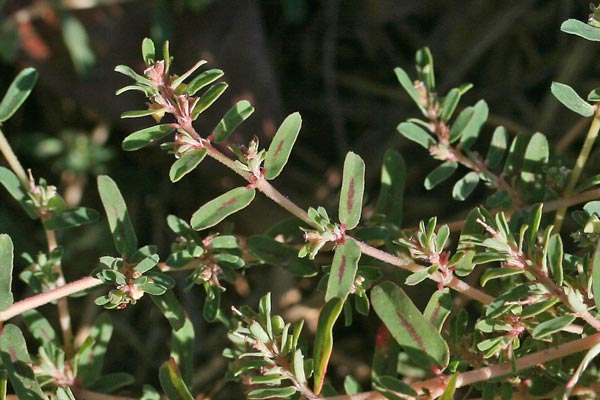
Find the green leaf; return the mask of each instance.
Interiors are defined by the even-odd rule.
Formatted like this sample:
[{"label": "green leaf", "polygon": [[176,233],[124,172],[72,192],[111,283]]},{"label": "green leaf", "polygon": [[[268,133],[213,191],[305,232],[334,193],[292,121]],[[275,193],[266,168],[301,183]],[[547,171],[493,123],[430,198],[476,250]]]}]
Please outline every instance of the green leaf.
[{"label": "green leaf", "polygon": [[160,112],[165,109],[145,109],[143,110],[137,110],[127,111],[121,114],[121,118],[123,119],[130,118],[136,118],[156,114]]},{"label": "green leaf", "polygon": [[188,385],[192,385],[194,350],[194,340],[195,334],[193,325],[189,318],[185,318],[185,323],[179,330],[173,330],[171,344],[171,353],[170,355],[181,368],[181,374],[185,383]]},{"label": "green leaf", "polygon": [[572,391],[575,387],[581,376],[588,366],[600,353],[600,343],[596,343],[593,347],[588,350],[582,360],[575,372],[569,380],[565,387],[565,391],[563,395],[562,399],[565,400],[569,399]]},{"label": "green leaf", "polygon": [[212,69],[203,72],[192,80],[188,84],[185,90],[185,93],[191,96],[193,96],[200,90],[206,86],[221,78],[224,74],[222,70],[216,69]]},{"label": "green leaf", "polygon": [[74,16],[70,13],[63,12],[61,15],[61,24],[63,40],[68,51],[76,71],[81,76],[88,77],[96,62],[95,56],[91,48],[91,44],[86,30],[83,24]]},{"label": "green leaf", "polygon": [[424,311],[423,315],[433,326],[437,328],[438,332],[441,332],[445,321],[449,315],[452,309],[453,303],[449,288],[445,288],[442,290],[436,290],[431,297]]},{"label": "green leaf", "polygon": [[288,270],[295,275],[305,277],[310,277],[318,274],[318,269],[314,261],[307,258],[297,258],[298,250],[293,246],[279,242],[269,236],[263,235],[254,235],[247,238],[247,242],[248,250],[251,255],[262,261],[275,266],[280,266]]},{"label": "green leaf", "polygon": [[279,127],[268,149],[265,161],[265,178],[271,180],[277,177],[281,172],[285,166],[288,160],[298,135],[301,128],[302,120],[300,114],[297,112],[288,116]]},{"label": "green leaf", "polygon": [[354,395],[362,392],[363,390],[360,384],[353,376],[349,375],[347,375],[344,380],[344,389],[347,395]]},{"label": "green leaf", "polygon": [[29,331],[32,335],[42,346],[48,343],[52,343],[58,346],[60,345],[55,331],[49,322],[41,313],[34,309],[23,312],[22,317]]},{"label": "green leaf", "polygon": [[533,329],[532,334],[533,338],[538,340],[546,337],[561,330],[572,323],[575,319],[575,316],[571,315],[563,315],[541,323]]},{"label": "green leaf", "polygon": [[441,120],[446,123],[452,116],[459,102],[461,97],[461,91],[457,88],[452,88],[448,93],[444,99],[441,112]]},{"label": "green leaf", "polygon": [[97,211],[83,207],[76,208],[62,211],[57,211],[52,213],[51,217],[43,222],[44,227],[49,230],[57,230],[80,226],[94,222],[99,218],[99,214]]},{"label": "green leaf", "polygon": [[297,389],[293,387],[279,387],[277,388],[268,388],[256,389],[249,392],[247,396],[248,399],[265,399],[274,398],[287,399],[294,395],[297,391]]},{"label": "green leaf", "polygon": [[600,241],[596,246],[592,262],[592,289],[594,296],[594,300],[597,309],[600,309]]},{"label": "green leaf", "polygon": [[170,169],[169,174],[170,179],[172,182],[176,182],[183,178],[187,174],[196,168],[203,159],[204,159],[207,154],[207,149],[203,148],[201,149],[190,149],[185,152],[182,156],[173,163]]},{"label": "green leaf", "polygon": [[450,378],[443,393],[439,398],[439,400],[454,400],[455,396],[456,386],[456,382],[459,375],[459,373],[454,373]]},{"label": "green leaf", "polygon": [[509,138],[507,130],[504,127],[500,126],[495,129],[492,138],[491,143],[486,156],[486,161],[488,168],[494,168],[499,165],[503,157],[508,145],[508,138]]},{"label": "green leaf", "polygon": [[203,316],[208,322],[212,322],[218,319],[221,312],[220,309],[220,290],[214,286],[210,286],[206,294],[207,294],[203,308]]},{"label": "green leaf", "polygon": [[345,159],[343,171],[343,175],[340,196],[338,215],[340,222],[345,224],[347,230],[354,229],[359,223],[362,210],[362,202],[364,191],[364,186],[365,164],[361,157],[352,152],[348,152]]},{"label": "green leaf", "polygon": [[547,251],[548,266],[552,276],[553,280],[557,285],[561,286],[563,282],[563,260],[564,254],[563,249],[563,245],[561,237],[559,234],[555,234],[550,237],[546,247]]},{"label": "green leaf", "polygon": [[400,153],[391,148],[385,151],[382,165],[381,178],[381,187],[377,201],[376,210],[377,214],[381,214],[385,215],[385,220],[399,227],[403,226],[402,225],[404,197],[404,192],[406,180],[406,165],[404,160]]},{"label": "green leaf", "polygon": [[172,358],[162,364],[159,369],[159,379],[163,389],[170,400],[195,400],[182,378],[175,360]]},{"label": "green leaf", "polygon": [[180,90],[179,86],[201,66],[207,63],[208,62],[204,60],[200,60],[197,62],[189,69],[183,74],[175,79],[171,82],[170,87],[178,92]]},{"label": "green leaf", "polygon": [[335,251],[328,280],[325,302],[337,297],[345,301],[354,283],[359,260],[361,255],[360,249],[354,240],[348,238],[343,245],[338,245]]},{"label": "green leaf", "polygon": [[30,218],[35,219],[40,217],[37,215],[35,207],[25,200],[29,199],[25,189],[23,188],[19,179],[12,171],[4,167],[0,167],[0,182],[14,199],[20,204],[27,213]]},{"label": "green leaf", "polygon": [[1,123],[7,120],[19,109],[31,92],[36,82],[38,74],[34,68],[27,68],[22,70],[12,82],[3,98],[0,102],[0,123]]},{"label": "green leaf", "polygon": [[535,303],[522,309],[521,316],[522,319],[529,318],[537,315],[545,311],[561,300],[557,296],[548,300]]},{"label": "green leaf", "polygon": [[[593,106],[580,97],[574,89],[567,85],[557,82],[553,82],[551,86],[551,92],[563,105],[572,111],[582,116],[587,117],[594,115],[594,110]],[[599,33],[600,30],[596,29]]]},{"label": "green leaf", "polygon": [[542,133],[536,132],[531,138],[527,146],[520,174],[519,188],[524,198],[532,202],[543,200],[544,190],[545,190],[544,169],[549,159],[549,145],[546,137]]},{"label": "green leaf", "polygon": [[571,34],[576,35],[588,40],[593,41],[600,41],[600,29],[575,19],[568,19],[562,23],[561,27],[561,31]]},{"label": "green leaf", "polygon": [[529,210],[528,228],[526,232],[526,239],[527,249],[530,251],[535,251],[535,245],[536,245],[543,212],[543,204],[539,203],[532,206],[530,212]]},{"label": "green leaf", "polygon": [[199,115],[213,104],[222,94],[228,87],[227,83],[220,82],[213,85],[205,92],[203,94],[195,105],[192,111],[192,118],[193,120],[197,119]]},{"label": "green leaf", "polygon": [[255,109],[248,101],[244,100],[239,102],[230,109],[221,120],[215,128],[213,133],[215,142],[219,143],[225,141],[241,123],[249,117],[253,113]]},{"label": "green leaf", "polygon": [[58,400],[76,400],[70,388],[68,386],[66,389],[62,387],[59,387],[56,392],[56,396]]},{"label": "green leaf", "polygon": [[118,72],[131,78],[134,80],[139,84],[144,85],[142,86],[152,87],[154,86],[152,82],[148,79],[136,73],[133,69],[128,66],[124,65],[119,65],[114,68],[114,71]]},{"label": "green leaf", "polygon": [[483,126],[487,120],[489,112],[487,104],[484,100],[480,100],[472,107],[467,107],[461,112],[452,126],[450,131],[451,143],[460,138],[461,148],[464,149],[470,149],[477,139]]},{"label": "green leaf", "polygon": [[327,302],[320,312],[314,344],[314,393],[318,395],[322,389],[329,361],[333,348],[333,327],[342,311],[344,303],[342,299],[334,298]]},{"label": "green leaf", "polygon": [[202,230],[214,226],[230,215],[246,207],[251,203],[255,196],[255,188],[249,189],[244,187],[240,187],[231,190],[200,207],[193,215],[191,221],[192,228],[196,230]]},{"label": "green leaf", "polygon": [[118,252],[127,260],[137,251],[137,238],[130,219],[125,202],[117,185],[111,178],[105,175],[102,175],[97,178],[99,192],[107,217],[115,245]]},{"label": "green leaf", "polygon": [[411,386],[404,382],[392,376],[382,376],[373,382],[374,387],[379,391],[382,391],[387,398],[395,400],[401,400],[406,397],[400,397],[386,391],[391,391],[407,395],[411,398],[417,398],[418,394]]},{"label": "green leaf", "polygon": [[513,140],[510,147],[508,155],[506,159],[505,164],[503,171],[504,175],[511,175],[519,171],[520,171],[524,152],[530,139],[530,136],[525,134],[518,134]]},{"label": "green leaf", "polygon": [[588,94],[587,100],[591,102],[599,102],[600,100],[600,88],[597,88],[593,90]]},{"label": "green leaf", "polygon": [[89,337],[93,339],[94,345],[86,348],[76,357],[76,365],[78,373],[78,377],[81,381],[84,387],[88,387],[98,380],[101,373],[108,345],[113,331],[113,327],[109,313],[102,313],[94,323],[90,332]]},{"label": "green leaf", "polygon": [[424,183],[424,185],[427,190],[431,190],[432,189],[439,184],[443,182],[452,176],[458,167],[458,164],[455,162],[446,161],[437,167],[426,176]]},{"label": "green leaf", "polygon": [[185,311],[172,290],[167,290],[163,295],[157,296],[151,296],[151,298],[155,304],[157,306],[168,321],[174,331],[178,331],[184,328],[186,321]]},{"label": "green leaf", "polygon": [[417,91],[414,86],[413,82],[405,71],[401,67],[397,67],[393,70],[399,82],[404,89],[407,93],[413,100],[425,116],[426,112],[424,107],[421,103],[421,99]]},{"label": "green leaf", "polygon": [[12,279],[13,271],[14,249],[12,241],[9,235],[5,234],[0,234],[0,311],[3,311],[7,309],[13,304],[14,300],[12,292]]},{"label": "green leaf", "polygon": [[491,280],[500,278],[519,274],[524,273],[524,270],[515,268],[505,267],[499,268],[490,268],[486,270],[483,274],[481,278],[481,286],[484,286]]},{"label": "green leaf", "polygon": [[161,139],[173,132],[175,129],[172,124],[161,124],[137,131],[129,135],[123,140],[122,145],[123,150],[128,151],[132,151],[140,149],[153,142]]},{"label": "green leaf", "polygon": [[435,145],[436,141],[430,134],[417,124],[409,122],[402,122],[397,127],[397,131],[402,135],[408,139],[420,145],[428,150],[431,146]]},{"label": "green leaf", "polygon": [[420,80],[425,83],[426,88],[429,93],[435,92],[435,82],[434,69],[433,58],[429,48],[425,47],[418,50],[416,54],[416,67],[418,74]]},{"label": "green leaf", "polygon": [[8,375],[12,388],[20,400],[44,400],[46,399],[35,377],[32,367],[32,361],[29,355],[23,334],[17,326],[10,324],[6,324],[3,328],[0,338],[0,358],[3,364],[3,368],[7,370]]},{"label": "green leaf", "polygon": [[458,181],[454,184],[452,195],[455,200],[464,201],[473,191],[477,186],[480,180],[478,172],[471,171]]},{"label": "green leaf", "polygon": [[156,60],[156,56],[155,45],[152,39],[146,37],[146,38],[143,39],[142,44],[142,56],[144,61],[146,65],[150,65]]},{"label": "green leaf", "polygon": [[444,368],[449,364],[449,351],[448,346],[434,325],[423,316],[412,302],[410,298],[402,289],[391,282],[385,282],[371,289],[371,302],[375,311],[395,339],[404,349],[415,362],[426,367],[430,367],[434,365]]}]

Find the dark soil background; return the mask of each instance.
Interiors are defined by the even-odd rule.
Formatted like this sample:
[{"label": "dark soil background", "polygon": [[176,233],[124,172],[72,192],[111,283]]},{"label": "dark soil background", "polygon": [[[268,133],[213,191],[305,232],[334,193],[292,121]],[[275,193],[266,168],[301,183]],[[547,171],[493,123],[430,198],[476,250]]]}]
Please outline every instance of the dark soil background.
[{"label": "dark soil background", "polygon": [[[475,85],[462,102],[465,107],[484,97],[491,109],[485,137],[498,125],[503,125],[512,133],[544,132],[568,160],[574,161],[586,124],[559,104],[548,91],[553,80],[567,83],[585,95],[598,84],[598,46],[560,32],[560,23],[568,18],[588,19],[588,1],[558,0],[443,0],[220,0],[62,1],[0,0],[0,92],[4,91],[21,68],[34,65],[40,72],[38,84],[23,109],[2,127],[26,168],[59,187],[69,203],[101,209],[94,176],[104,172],[116,180],[125,196],[141,243],[157,243],[164,260],[173,239],[164,220],[169,213],[188,219],[200,205],[241,182],[214,162],[205,161],[199,171],[172,185],[167,171],[174,158],[154,146],[130,154],[122,151],[119,143],[132,130],[150,125],[151,119],[120,120],[121,112],[145,107],[143,97],[131,92],[115,97],[114,92],[129,81],[112,70],[116,64],[127,64],[142,72],[140,41],[150,34],[158,42],[169,38],[175,59],[174,70],[182,73],[201,57],[209,61],[208,68],[223,68],[230,90],[217,104],[203,115],[197,129],[208,134],[232,103],[246,97],[258,111],[239,129],[231,142],[246,143],[256,134],[265,146],[285,116],[300,110],[303,126],[293,157],[275,186],[303,207],[323,205],[334,214],[345,152],[352,150],[364,157],[367,167],[366,213],[377,198],[381,158],[389,146],[402,152],[408,167],[405,207],[405,226],[414,226],[422,219],[437,215],[440,221],[461,220],[470,205],[451,200],[452,179],[433,193],[423,189],[423,178],[436,164],[423,149],[401,137],[395,129],[398,123],[417,115],[417,110],[396,80],[392,69],[398,65],[414,76],[414,53],[420,47],[429,46],[434,56],[440,94],[467,81]],[[116,329],[107,359],[106,372],[130,372],[139,381],[158,385],[156,367],[168,357],[168,324],[147,298],[140,304],[112,314]],[[227,366],[220,354],[226,343],[223,327],[202,321],[203,290],[178,292],[197,328],[197,359],[196,392],[220,400],[239,397],[233,386],[220,380]],[[290,318],[314,318],[322,295],[312,293],[318,278],[298,282],[277,268],[260,267],[246,272],[251,294],[230,286],[224,304],[257,304],[258,297],[271,290],[289,302],[278,304]],[[94,268],[100,255],[115,254],[105,220],[92,225],[65,232],[58,238],[65,249],[64,266],[68,281],[84,276]],[[377,321],[360,319],[350,328],[339,328],[331,372],[334,380],[350,373],[367,383]],[[12,235],[17,254],[45,249],[43,231],[21,211],[6,192],[0,190],[0,231]],[[232,219],[237,234],[259,233],[287,215],[259,195],[256,203]],[[88,35],[95,62],[77,73],[61,33],[66,15],[81,22]],[[90,299],[71,300],[76,326],[85,326],[101,312]],[[29,293],[21,283],[15,282],[18,299]],[[41,310],[52,319],[54,308],[48,305]],[[596,153],[590,159],[594,172],[598,165]],[[17,271],[24,267],[24,261],[17,259]],[[177,278],[185,288],[184,275]],[[129,394],[140,393],[138,385]]]}]

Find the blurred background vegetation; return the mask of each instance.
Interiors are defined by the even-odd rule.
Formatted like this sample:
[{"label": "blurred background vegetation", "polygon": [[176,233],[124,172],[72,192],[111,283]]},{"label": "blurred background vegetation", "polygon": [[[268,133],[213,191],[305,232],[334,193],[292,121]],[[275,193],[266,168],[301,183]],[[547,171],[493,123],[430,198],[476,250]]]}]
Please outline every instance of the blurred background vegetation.
[{"label": "blurred background vegetation", "polygon": [[[379,191],[379,167],[384,151],[390,146],[403,152],[408,168],[405,207],[405,226],[415,226],[421,219],[436,215],[445,222],[462,218],[469,206],[452,200],[450,180],[434,194],[424,190],[422,180],[435,164],[420,147],[401,138],[394,127],[417,112],[394,78],[395,65],[412,72],[414,53],[420,47],[429,46],[435,58],[438,86],[443,91],[467,81],[475,85],[462,104],[469,105],[484,97],[492,110],[487,135],[499,124],[515,133],[544,132],[571,166],[587,123],[561,107],[548,91],[552,80],[565,82],[584,94],[596,86],[598,46],[559,32],[560,23],[568,18],[587,19],[588,3],[582,0],[418,0],[0,0],[0,90],[4,90],[22,67],[35,66],[40,72],[39,82],[27,104],[2,128],[24,165],[59,188],[71,206],[79,204],[101,210],[94,176],[105,172],[117,181],[127,200],[141,243],[155,243],[166,257],[172,238],[164,220],[169,213],[187,219],[198,206],[241,182],[211,161],[176,185],[170,184],[167,171],[173,160],[156,146],[132,154],[121,151],[120,143],[127,133],[150,124],[149,120],[119,120],[123,111],[145,108],[141,96],[132,92],[116,97],[113,92],[129,82],[112,70],[116,64],[128,64],[139,70],[143,67],[139,48],[143,37],[150,36],[158,43],[170,39],[175,71],[182,73],[198,59],[206,59],[210,68],[223,68],[230,90],[199,124],[198,130],[207,134],[235,101],[246,97],[258,110],[239,130],[231,142],[246,143],[256,134],[266,145],[285,115],[300,110],[304,125],[290,164],[275,185],[304,208],[321,205],[334,210],[344,154],[352,149],[367,161],[366,216]],[[117,330],[109,351],[108,370],[131,372],[139,382],[156,383],[156,368],[169,354],[164,344],[170,329],[148,299],[136,306],[112,314]],[[289,318],[315,318],[322,294],[311,294],[317,279],[296,282],[279,268],[258,267],[248,271],[244,281],[229,289],[226,304],[253,303],[268,290],[274,290]],[[196,324],[198,366],[195,388],[208,396],[219,391],[226,363],[219,355],[225,344],[224,328],[201,321],[202,290],[179,293]],[[114,254],[107,226],[102,222],[64,232],[59,239],[66,249],[64,264],[68,281],[89,274],[100,255]],[[340,328],[332,370],[333,377],[350,373],[367,382],[376,326],[367,318],[351,328]],[[7,193],[0,191],[0,232],[11,233],[17,253],[45,250],[43,231],[20,210]],[[262,198],[228,225],[220,226],[221,233],[233,230],[239,234],[260,232],[287,215]],[[87,326],[100,311],[90,299],[74,309],[76,326]],[[591,171],[598,170],[598,157],[591,156]],[[25,261],[17,259],[17,267],[25,268]],[[24,296],[28,290],[16,283]],[[214,398],[232,398],[223,393]]]}]

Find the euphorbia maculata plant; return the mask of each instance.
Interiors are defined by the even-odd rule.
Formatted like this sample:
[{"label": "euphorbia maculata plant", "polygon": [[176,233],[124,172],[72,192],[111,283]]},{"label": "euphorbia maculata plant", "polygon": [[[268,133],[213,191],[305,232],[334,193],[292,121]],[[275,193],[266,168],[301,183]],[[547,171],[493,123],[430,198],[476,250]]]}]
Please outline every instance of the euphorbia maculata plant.
[{"label": "euphorbia maculata plant", "polygon": [[[231,133],[255,111],[246,99],[235,104],[209,133],[197,132],[194,122],[228,89],[218,68],[196,73],[206,62],[200,61],[182,75],[175,74],[167,42],[159,55],[152,40],[146,38],[141,45],[145,69],[139,73],[124,65],[115,69],[134,81],[117,92],[140,91],[148,100],[145,108],[123,113],[122,118],[152,117],[155,123],[124,138],[122,148],[133,152],[157,141],[175,159],[168,173],[173,184],[195,170],[208,155],[241,176],[239,186],[202,205],[190,216],[165,215],[165,223],[177,237],[163,263],[155,245],[140,246],[121,191],[109,176],[98,176],[97,187],[118,255],[103,255],[88,277],[67,284],[62,272],[62,249],[54,232],[97,221],[100,214],[86,207],[68,208],[55,187],[25,171],[1,133],[0,147],[10,168],[0,167],[0,182],[31,218],[40,220],[49,248],[35,257],[26,256],[29,266],[19,275],[35,294],[14,303],[11,287],[13,276],[13,243],[7,234],[0,235],[0,353],[0,398],[6,398],[7,383],[19,399],[128,399],[119,392],[134,379],[120,372],[100,373],[113,328],[109,312],[101,315],[91,328],[88,338],[76,346],[66,296],[100,285],[107,289],[95,302],[108,310],[129,307],[148,294],[172,327],[171,356],[157,370],[163,393],[170,399],[192,399],[194,327],[174,291],[173,271],[188,271],[187,285],[204,287],[204,319],[227,326],[231,345],[223,353],[230,361],[227,378],[247,385],[246,398],[335,399],[464,398],[545,398],[583,396],[599,391],[600,377],[593,361],[600,351],[600,323],[598,307],[600,296],[600,201],[593,201],[600,175],[578,182],[600,127],[599,88],[584,100],[568,85],[556,82],[550,88],[555,97],[570,110],[593,120],[574,168],[555,154],[543,133],[511,135],[502,127],[494,127],[489,146],[480,144],[489,129],[487,104],[483,100],[459,110],[459,101],[472,85],[463,85],[443,93],[437,92],[432,54],[426,47],[416,53],[416,80],[401,68],[394,69],[398,80],[423,116],[398,124],[398,131],[442,163],[425,177],[425,187],[431,190],[460,170],[464,175],[453,185],[452,198],[462,202],[483,182],[489,192],[484,204],[470,210],[463,221],[446,225],[433,216],[412,230],[402,226],[403,193],[407,168],[399,151],[387,149],[381,169],[381,188],[370,218],[362,217],[366,165],[358,153],[348,151],[344,163],[336,220],[323,206],[301,208],[271,185],[284,169],[301,128],[301,116],[295,112],[283,120],[268,148],[262,149],[256,136],[246,145],[229,143]],[[272,312],[270,293],[264,293],[256,310],[246,306],[223,309],[220,298],[241,272],[258,264],[276,265],[298,276],[321,281],[316,286],[325,292],[315,332],[304,334],[304,321],[288,321]],[[373,309],[377,319],[370,387],[366,391],[352,375],[339,385],[327,375],[335,345],[334,324],[352,324],[355,314],[370,315]],[[296,230],[277,227],[248,236],[219,234],[215,227],[251,203],[259,191],[296,218]],[[38,76],[32,68],[19,73],[0,104],[0,123],[11,117],[28,96]],[[600,42],[598,9],[594,6],[588,23],[568,19],[561,27],[562,31]],[[419,309],[402,286],[416,286],[429,279],[438,283],[424,309]],[[32,355],[19,326],[5,322],[19,315],[41,347]],[[36,308],[57,301],[60,335]],[[579,229],[568,234],[560,232],[568,207],[574,207],[572,217]],[[137,399],[161,399],[159,391],[146,384]],[[468,312],[458,298],[480,303]],[[395,275],[381,273],[391,267],[409,272]]]}]

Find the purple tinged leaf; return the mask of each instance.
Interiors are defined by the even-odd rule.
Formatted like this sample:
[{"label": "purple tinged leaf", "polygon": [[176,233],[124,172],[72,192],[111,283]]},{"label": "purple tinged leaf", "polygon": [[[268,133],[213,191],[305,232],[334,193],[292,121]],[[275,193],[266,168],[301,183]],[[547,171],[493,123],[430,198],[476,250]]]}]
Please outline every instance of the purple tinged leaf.
[{"label": "purple tinged leaf", "polygon": [[251,203],[255,196],[255,188],[248,189],[244,187],[235,188],[205,204],[194,213],[191,220],[191,225],[194,230],[202,230],[214,226],[230,215],[246,207]]},{"label": "purple tinged leaf", "polygon": [[361,157],[352,152],[348,152],[345,159],[344,166],[338,213],[339,220],[346,225],[346,229],[350,230],[356,227],[360,221],[364,188],[365,164]]},{"label": "purple tinged leaf", "polygon": [[345,300],[352,288],[358,267],[358,263],[361,255],[360,249],[354,240],[348,238],[344,244],[337,246],[332,263],[331,270],[329,275],[325,300],[328,301],[335,297]]},{"label": "purple tinged leaf", "polygon": [[300,114],[298,112],[288,115],[278,129],[269,147],[265,161],[265,178],[269,180],[275,179],[281,172],[285,166],[288,160],[298,135],[301,128],[302,120]]},{"label": "purple tinged leaf", "polygon": [[132,151],[140,149],[153,142],[161,139],[173,132],[175,129],[172,124],[161,124],[137,131],[131,134],[124,139],[122,143],[122,148],[126,151]]},{"label": "purple tinged leaf", "polygon": [[391,282],[385,282],[371,289],[371,301],[375,311],[395,339],[404,349],[412,360],[425,367],[437,366],[444,369],[449,363],[449,351],[448,346],[434,325],[423,316],[402,289]]},{"label": "purple tinged leaf", "polygon": [[13,271],[14,249],[12,241],[9,235],[5,234],[0,234],[0,311],[3,311],[7,309],[13,304],[14,300],[12,292],[12,279]]},{"label": "purple tinged leaf", "polygon": [[318,396],[322,389],[329,361],[333,348],[333,327],[339,316],[343,308],[344,300],[337,298],[333,298],[327,302],[320,312],[314,344],[314,391]]}]

